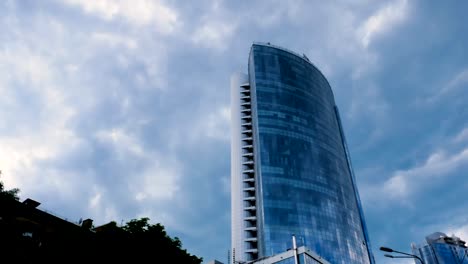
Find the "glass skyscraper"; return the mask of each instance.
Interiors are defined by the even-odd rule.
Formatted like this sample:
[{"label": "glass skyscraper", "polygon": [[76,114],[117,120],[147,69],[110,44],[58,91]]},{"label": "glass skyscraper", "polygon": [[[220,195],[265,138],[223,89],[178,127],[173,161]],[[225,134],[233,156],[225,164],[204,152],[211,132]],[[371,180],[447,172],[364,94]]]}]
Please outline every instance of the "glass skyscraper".
[{"label": "glass skyscraper", "polygon": [[[422,245],[418,245],[412,244],[412,252],[423,260],[425,264],[457,264],[468,263],[467,248],[465,244],[466,242],[455,236],[450,237],[443,233],[439,232],[436,232],[426,237],[426,243]],[[415,263],[419,264],[418,260],[415,260]]]},{"label": "glass skyscraper", "polygon": [[354,264],[374,263],[355,181],[338,111],[330,85],[324,76],[306,57],[268,43],[253,43],[249,57],[248,74],[234,74],[231,79],[231,115],[232,120],[231,163],[232,213],[232,262],[240,263],[277,254],[291,248],[291,236],[296,235],[298,246],[306,246],[331,263]]}]

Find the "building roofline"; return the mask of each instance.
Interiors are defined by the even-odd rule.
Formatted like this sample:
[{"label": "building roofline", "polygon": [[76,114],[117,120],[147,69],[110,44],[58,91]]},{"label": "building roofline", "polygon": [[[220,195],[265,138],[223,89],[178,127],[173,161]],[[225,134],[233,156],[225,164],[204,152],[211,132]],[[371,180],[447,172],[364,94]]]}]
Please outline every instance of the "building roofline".
[{"label": "building roofline", "polygon": [[281,46],[276,45],[272,44],[269,42],[253,42],[252,46],[253,45],[263,46],[270,47],[271,47],[287,52],[296,56],[302,59],[313,66],[318,69],[309,59],[304,53],[302,55],[299,53],[283,47]]},{"label": "building roofline", "polygon": [[[308,57],[303,53],[302,55],[297,52],[288,49],[281,46],[276,45],[272,44],[269,42],[258,42],[254,41],[251,47],[251,51],[254,45],[274,48],[291,54],[299,58],[300,58],[309,64],[317,70],[323,77],[327,83],[329,87],[333,97],[333,101],[335,98],[333,90],[328,80],[321,70],[314,64],[310,61]],[[334,102],[335,104],[336,106],[336,102]]]}]

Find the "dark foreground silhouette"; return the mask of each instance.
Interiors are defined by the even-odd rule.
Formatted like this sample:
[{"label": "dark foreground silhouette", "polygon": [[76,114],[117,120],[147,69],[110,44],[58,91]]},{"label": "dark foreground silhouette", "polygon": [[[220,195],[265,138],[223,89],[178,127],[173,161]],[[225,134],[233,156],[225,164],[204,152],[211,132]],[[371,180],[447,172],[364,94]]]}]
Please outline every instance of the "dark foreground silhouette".
[{"label": "dark foreground silhouette", "polygon": [[80,225],[69,222],[36,208],[40,203],[29,199],[19,203],[18,189],[6,191],[0,181],[0,263],[173,263],[200,264],[203,259],[189,253],[182,247],[182,243],[177,237],[172,238],[167,234],[163,225],[159,224],[150,224],[148,218],[134,219],[119,228],[115,221],[92,229],[92,220],[86,220]]}]

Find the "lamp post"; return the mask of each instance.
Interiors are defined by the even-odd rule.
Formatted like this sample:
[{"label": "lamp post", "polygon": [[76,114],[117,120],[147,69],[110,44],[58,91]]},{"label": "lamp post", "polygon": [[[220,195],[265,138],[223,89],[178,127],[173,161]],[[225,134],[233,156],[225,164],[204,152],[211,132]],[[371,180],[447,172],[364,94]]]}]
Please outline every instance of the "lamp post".
[{"label": "lamp post", "polygon": [[396,256],[388,254],[384,254],[385,257],[394,258],[413,258],[417,259],[423,264],[425,264],[423,260],[419,257],[415,255],[403,252],[398,251],[387,247],[380,247],[380,250],[385,252],[396,253],[402,254],[406,256]]}]

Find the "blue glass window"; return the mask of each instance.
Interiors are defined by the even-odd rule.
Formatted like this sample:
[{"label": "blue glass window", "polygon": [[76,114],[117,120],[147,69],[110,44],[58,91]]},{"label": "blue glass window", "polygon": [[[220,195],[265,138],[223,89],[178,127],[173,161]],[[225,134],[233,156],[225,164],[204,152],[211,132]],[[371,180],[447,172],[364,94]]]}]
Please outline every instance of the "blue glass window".
[{"label": "blue glass window", "polygon": [[263,232],[259,233],[260,256],[270,256],[291,249],[291,238],[294,233],[300,245],[305,245],[331,263],[361,264],[370,262],[356,196],[336,113],[333,94],[327,80],[311,63],[296,55],[277,48],[261,45],[254,45],[250,56],[249,73],[251,85],[255,94],[256,104],[253,110],[257,117],[255,127],[258,136],[259,166],[259,202],[261,206],[258,213]]}]

